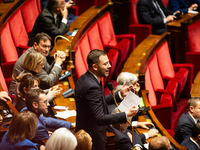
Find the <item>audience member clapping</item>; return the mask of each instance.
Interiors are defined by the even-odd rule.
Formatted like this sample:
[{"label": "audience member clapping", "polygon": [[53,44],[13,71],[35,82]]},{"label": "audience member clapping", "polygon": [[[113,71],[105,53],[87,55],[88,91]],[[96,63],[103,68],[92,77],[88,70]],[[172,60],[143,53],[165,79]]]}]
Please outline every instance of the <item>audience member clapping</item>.
[{"label": "audience member clapping", "polygon": [[66,128],[60,128],[55,131],[54,132],[48,140],[45,146],[46,146],[46,149],[44,150],[75,150],[77,145],[77,141],[76,138],[72,132]]},{"label": "audience member clapping", "polygon": [[75,136],[77,140],[78,144],[76,148],[76,150],[91,150],[92,148],[92,140],[91,136],[84,130],[82,129],[78,131],[75,135]]}]

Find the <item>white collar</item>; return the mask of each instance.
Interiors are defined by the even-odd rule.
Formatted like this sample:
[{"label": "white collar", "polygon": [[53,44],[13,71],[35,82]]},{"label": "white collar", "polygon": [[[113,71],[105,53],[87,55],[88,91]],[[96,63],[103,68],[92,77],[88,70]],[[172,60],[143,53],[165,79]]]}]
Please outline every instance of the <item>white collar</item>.
[{"label": "white collar", "polygon": [[197,146],[200,150],[200,145],[195,141],[191,138],[193,137],[190,137],[190,140],[197,145]]},{"label": "white collar", "polygon": [[192,118],[194,121],[196,125],[197,121],[190,113],[189,113],[188,113]]},{"label": "white collar", "polygon": [[97,79],[98,83],[100,83],[101,79],[92,72],[89,70],[88,71],[92,74],[93,74],[96,79]]}]

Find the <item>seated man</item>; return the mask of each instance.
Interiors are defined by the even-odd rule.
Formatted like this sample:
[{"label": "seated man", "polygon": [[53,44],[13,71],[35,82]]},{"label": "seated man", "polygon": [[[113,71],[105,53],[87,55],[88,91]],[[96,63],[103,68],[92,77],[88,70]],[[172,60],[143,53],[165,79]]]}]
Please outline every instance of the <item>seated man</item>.
[{"label": "seated man", "polygon": [[[71,12],[72,6],[76,5],[75,4],[74,0],[65,0],[67,9],[68,9],[68,15],[67,19],[70,25],[75,19],[79,16],[76,16]],[[48,0],[41,0],[41,9],[43,10],[47,4],[48,2]]]},{"label": "seated man", "polygon": [[[113,124],[114,129],[111,127],[110,127],[112,132],[115,134],[115,150],[124,150],[131,149],[132,147],[132,131],[131,131],[128,129],[127,128],[131,125],[127,122],[125,123],[121,123]],[[146,139],[156,136],[158,134],[158,130],[156,129],[151,129],[146,133],[138,135],[138,134],[134,132],[134,144],[136,149],[143,149],[143,143],[144,143]],[[120,113],[119,109],[117,108],[115,108],[112,113],[113,114]],[[127,119],[131,120],[131,117],[130,117]],[[150,122],[149,125],[152,125]]]},{"label": "seated man", "polygon": [[179,10],[180,11],[184,13],[188,13],[186,12],[191,11],[197,8],[200,1],[198,0],[169,0],[167,8],[170,10],[175,11]]},{"label": "seated man", "polygon": [[[36,20],[33,28],[29,38],[28,46],[32,46],[34,42],[34,37],[35,37],[37,33],[44,32],[54,39],[54,37],[58,35],[62,35],[66,33],[67,32],[69,28],[69,24],[67,20],[68,12],[67,7],[66,9],[66,4],[64,0],[49,0],[47,6],[39,15]],[[72,5],[73,4],[70,4],[70,8]]]},{"label": "seated man", "polygon": [[26,106],[28,106],[24,108],[20,111],[24,111],[28,110],[36,114],[37,116],[38,123],[37,127],[37,131],[35,137],[30,141],[37,143],[41,143],[42,139],[43,140],[49,139],[49,135],[47,129],[47,128],[56,129],[61,127],[65,127],[69,129],[75,127],[75,125],[76,124],[65,121],[49,117],[45,117],[40,114],[46,114],[48,113],[48,109],[49,103],[47,99],[46,94],[40,89],[32,89],[28,91],[26,97]]},{"label": "seated man", "polygon": [[[12,78],[9,90],[9,94],[12,95],[16,94],[15,93],[15,89],[16,81],[14,80],[24,69],[25,71],[23,64],[24,59],[29,52],[33,50],[34,50],[41,53],[46,57],[48,56],[50,48],[51,48],[51,37],[45,33],[38,33],[35,38],[33,46],[24,52],[19,58],[16,62],[13,69]],[[61,66],[63,62],[65,59],[65,53],[60,51],[57,51],[54,57],[55,58],[55,62],[50,65],[48,62],[45,62],[44,67],[40,73],[36,74],[36,77],[40,79],[40,88],[45,89],[52,87],[62,71],[62,67]],[[47,73],[49,75],[46,77],[43,75]]]},{"label": "seated man", "polygon": [[193,125],[194,126],[200,118],[200,109],[199,111],[200,105],[200,98],[198,97],[193,97],[191,98],[190,98],[187,104],[187,113],[183,113],[179,119],[175,132],[174,137],[174,138],[180,145],[183,140],[188,138],[191,137]]},{"label": "seated man", "polygon": [[[137,16],[139,23],[144,24],[150,24],[152,27],[152,34],[160,35],[167,31],[167,27],[166,23],[167,23],[174,20],[176,18],[173,14],[173,11],[171,11],[165,8],[162,2],[162,0],[139,0],[137,6]],[[178,11],[174,13],[176,14]]]},{"label": "seated man", "polygon": [[192,130],[192,135],[191,137],[184,140],[181,144],[182,146],[186,146],[188,149],[189,150],[199,150],[200,148],[200,123],[199,123],[195,124],[195,125]]},{"label": "seated man", "polygon": [[171,146],[169,139],[165,136],[159,136],[154,138],[150,141],[149,146],[149,150],[171,150],[172,147]]}]

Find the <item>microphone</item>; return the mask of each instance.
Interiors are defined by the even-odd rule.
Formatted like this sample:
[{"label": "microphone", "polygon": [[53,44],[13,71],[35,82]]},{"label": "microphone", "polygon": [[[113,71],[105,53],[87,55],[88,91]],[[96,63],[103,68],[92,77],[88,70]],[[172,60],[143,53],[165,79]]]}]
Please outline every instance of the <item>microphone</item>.
[{"label": "microphone", "polygon": [[[113,88],[113,85],[110,81],[107,85],[109,89],[110,90],[113,97],[115,103],[117,107],[118,107],[118,104],[116,100],[115,95]],[[133,148],[131,150],[135,149],[134,148],[134,131],[133,127],[131,123],[132,122],[127,119],[127,121],[130,125],[132,130],[132,140]],[[122,111],[118,108],[119,111],[120,112]]]},{"label": "microphone", "polygon": [[[111,95],[112,95],[116,106],[118,107],[117,100],[116,102],[115,94],[113,89],[113,85],[110,81],[107,85],[111,93]],[[120,110],[120,112],[121,112],[121,111]]]}]

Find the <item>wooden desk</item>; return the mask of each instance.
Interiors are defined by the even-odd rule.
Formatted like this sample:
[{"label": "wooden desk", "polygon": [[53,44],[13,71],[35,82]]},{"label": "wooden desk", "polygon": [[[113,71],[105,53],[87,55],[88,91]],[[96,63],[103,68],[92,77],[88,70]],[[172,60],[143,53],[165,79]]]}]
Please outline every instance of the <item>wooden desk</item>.
[{"label": "wooden desk", "polygon": [[167,31],[172,33],[171,34],[171,35],[174,42],[175,48],[175,57],[176,63],[185,63],[185,54],[187,50],[187,36],[188,26],[196,21],[200,19],[200,13],[196,14],[192,14],[188,13],[184,15],[183,15],[181,19],[172,21],[167,24]]},{"label": "wooden desk", "polygon": [[[76,110],[75,99],[74,100],[74,95],[70,96],[66,98],[63,97],[62,93],[69,89],[69,88],[73,88],[71,89],[75,90],[75,85],[73,79],[73,78],[74,77],[71,76],[67,77],[67,79],[69,81],[57,81],[56,84],[61,84],[63,89],[63,90],[54,100],[54,105],[61,106],[65,106],[69,107],[68,110]],[[65,120],[69,122],[76,122],[76,117],[74,116],[72,117],[70,117],[66,119],[58,118],[64,120]],[[62,111],[60,110],[56,110],[52,107],[53,112],[56,114],[56,111]],[[68,70],[70,70],[69,67]],[[64,69],[63,73],[65,71]]]},{"label": "wooden desk", "polygon": [[200,97],[200,71],[199,71],[195,78],[193,86],[191,92],[191,97]]}]

